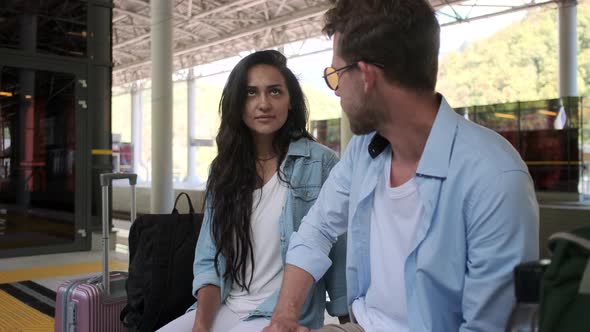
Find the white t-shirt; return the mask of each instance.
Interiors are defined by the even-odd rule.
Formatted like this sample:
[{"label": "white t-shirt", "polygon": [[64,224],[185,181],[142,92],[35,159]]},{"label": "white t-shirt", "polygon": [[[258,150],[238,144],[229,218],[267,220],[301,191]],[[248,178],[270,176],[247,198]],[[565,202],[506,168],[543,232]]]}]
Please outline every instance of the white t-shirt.
[{"label": "white t-shirt", "polygon": [[370,261],[371,283],[365,297],[358,298],[353,303],[352,308],[355,318],[365,331],[369,332],[394,331],[398,332],[409,331],[404,272],[404,264],[416,236],[417,226],[422,218],[424,210],[418,195],[417,186],[414,178],[395,188],[390,188],[390,178],[391,156],[385,164],[385,169],[375,191],[370,224]]},{"label": "white t-shirt", "polygon": [[[256,189],[253,194],[253,205],[251,219],[252,242],[255,266],[249,293],[234,283],[225,302],[228,308],[243,318],[247,316],[250,311],[254,310],[278,289],[281,285],[283,273],[283,265],[281,257],[280,244],[279,219],[286,200],[288,189],[285,183],[281,182],[276,172],[273,177],[260,189]],[[251,259],[247,259],[246,276],[248,282],[252,270]]]}]

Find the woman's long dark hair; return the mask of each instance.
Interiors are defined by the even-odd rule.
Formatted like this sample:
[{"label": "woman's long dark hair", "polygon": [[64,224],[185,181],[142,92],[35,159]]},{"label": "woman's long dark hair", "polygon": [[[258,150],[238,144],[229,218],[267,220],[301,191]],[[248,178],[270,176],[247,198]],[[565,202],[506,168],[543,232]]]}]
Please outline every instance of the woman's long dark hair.
[{"label": "woman's long dark hair", "polygon": [[[285,158],[290,142],[303,137],[313,139],[306,129],[308,112],[304,95],[296,77],[286,65],[287,60],[279,51],[267,50],[251,54],[242,59],[234,68],[230,74],[223,90],[219,108],[221,115],[221,122],[216,141],[218,149],[218,156],[213,160],[207,184],[206,195],[212,215],[212,236],[216,246],[215,267],[219,275],[218,257],[222,256],[226,259],[224,278],[244,289],[249,290],[254,269],[254,263],[250,221],[253,203],[253,191],[263,186],[263,179],[257,174],[255,146],[251,132],[242,120],[247,94],[247,85],[248,71],[253,67],[261,64],[270,65],[278,69],[284,78],[290,98],[288,116],[285,123],[276,134],[273,140],[273,148],[279,157],[278,166]],[[248,282],[246,274],[247,259],[251,259],[252,269]]]}]

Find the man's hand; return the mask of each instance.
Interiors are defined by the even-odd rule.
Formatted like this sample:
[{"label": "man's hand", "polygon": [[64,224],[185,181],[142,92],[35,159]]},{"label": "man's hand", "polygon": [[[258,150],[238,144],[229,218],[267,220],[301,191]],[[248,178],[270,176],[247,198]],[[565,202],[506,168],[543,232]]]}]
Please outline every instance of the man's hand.
[{"label": "man's hand", "polygon": [[282,285],[277,303],[271,320],[271,324],[262,331],[265,332],[309,332],[309,329],[303,327],[298,324],[298,318],[300,315],[301,308],[314,282],[312,275],[300,268],[290,264],[286,264]]},{"label": "man's hand", "polygon": [[308,332],[311,331],[307,328],[299,325],[296,321],[285,319],[278,318],[272,320],[270,325],[262,330],[262,332]]}]

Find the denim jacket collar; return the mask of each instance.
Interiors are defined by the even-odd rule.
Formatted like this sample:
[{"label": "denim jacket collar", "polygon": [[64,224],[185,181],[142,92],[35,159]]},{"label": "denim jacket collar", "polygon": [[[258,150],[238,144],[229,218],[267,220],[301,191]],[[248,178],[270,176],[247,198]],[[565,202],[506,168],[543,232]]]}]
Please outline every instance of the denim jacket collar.
[{"label": "denim jacket collar", "polygon": [[310,140],[302,138],[299,139],[291,142],[287,153],[287,157],[296,156],[306,157],[310,157],[311,153]]}]

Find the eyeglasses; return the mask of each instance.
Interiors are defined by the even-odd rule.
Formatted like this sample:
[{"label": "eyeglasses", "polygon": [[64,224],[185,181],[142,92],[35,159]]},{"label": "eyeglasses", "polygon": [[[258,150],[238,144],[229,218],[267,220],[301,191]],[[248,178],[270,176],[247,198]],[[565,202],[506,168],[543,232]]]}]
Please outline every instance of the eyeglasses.
[{"label": "eyeglasses", "polygon": [[[355,67],[358,63],[358,61],[352,64],[347,65],[337,69],[331,66],[324,69],[324,73],[323,77],[325,81],[329,88],[333,90],[337,90],[340,76],[346,71]],[[374,65],[380,68],[384,68],[385,66],[379,63],[364,61],[370,64]]]}]

